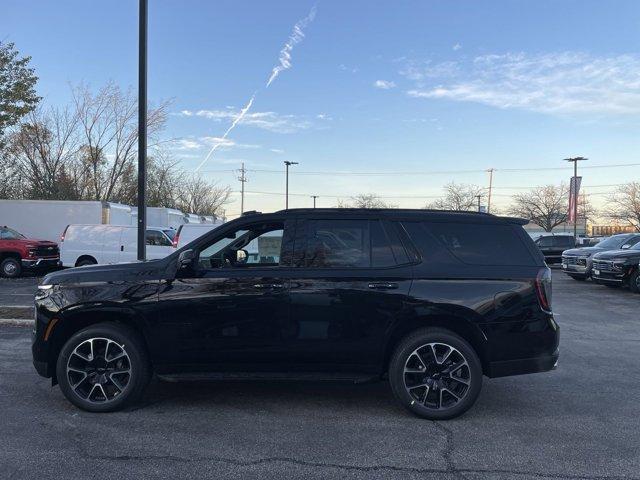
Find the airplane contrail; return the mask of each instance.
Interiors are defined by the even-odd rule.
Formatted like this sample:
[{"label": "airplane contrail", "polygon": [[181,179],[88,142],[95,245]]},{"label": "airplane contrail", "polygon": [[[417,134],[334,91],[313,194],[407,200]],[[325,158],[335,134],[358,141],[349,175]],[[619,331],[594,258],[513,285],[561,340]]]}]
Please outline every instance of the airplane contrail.
[{"label": "airplane contrail", "polygon": [[205,158],[198,166],[195,171],[198,172],[202,166],[206,163],[219,146],[223,144],[229,134],[242,119],[246,114],[251,107],[256,95],[255,91],[246,105],[239,113],[232,123],[217,143],[211,148],[209,152]]},{"label": "airplane contrail", "polygon": [[[315,18],[317,8],[314,4],[309,14],[294,25],[293,31],[289,38],[280,52],[279,59],[279,64],[274,67],[265,87],[268,88],[281,72],[291,68],[291,53],[295,45],[299,44],[305,37],[303,29]],[[250,109],[257,94],[257,90],[251,97],[249,101],[246,105],[239,113],[230,126],[225,132],[218,143],[213,146],[203,161],[198,166],[195,170],[197,173],[211,157],[216,150],[223,144],[229,134],[244,117]]]},{"label": "airplane contrail", "polygon": [[291,66],[291,53],[294,47],[304,39],[304,34],[303,29],[315,18],[316,12],[316,6],[313,6],[309,14],[304,18],[298,21],[294,26],[293,31],[285,45],[280,52],[279,61],[280,64],[274,67],[271,75],[266,85],[268,88],[281,72],[290,68]]}]

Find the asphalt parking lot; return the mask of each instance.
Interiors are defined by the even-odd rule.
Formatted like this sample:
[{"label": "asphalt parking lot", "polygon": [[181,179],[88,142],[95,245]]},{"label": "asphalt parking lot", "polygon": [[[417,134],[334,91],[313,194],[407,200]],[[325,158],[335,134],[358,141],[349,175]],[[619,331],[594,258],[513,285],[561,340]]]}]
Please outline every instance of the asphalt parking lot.
[{"label": "asphalt parking lot", "polygon": [[[30,328],[6,325],[0,327],[0,477],[16,479],[109,478],[241,478],[245,479],[332,478],[390,479],[394,478],[599,479],[640,478],[640,295],[572,280],[556,270],[554,274],[554,307],[561,330],[561,355],[559,369],[550,373],[486,380],[478,404],[460,419],[436,423],[415,418],[396,405],[386,384],[348,385],[285,383],[229,383],[177,384],[153,382],[142,404],[123,413],[89,414],[72,407],[48,381],[36,375],[30,360]],[[36,279],[26,279],[13,283],[0,279],[0,301],[3,305],[31,303],[28,295],[10,295],[14,293],[32,294]]]}]

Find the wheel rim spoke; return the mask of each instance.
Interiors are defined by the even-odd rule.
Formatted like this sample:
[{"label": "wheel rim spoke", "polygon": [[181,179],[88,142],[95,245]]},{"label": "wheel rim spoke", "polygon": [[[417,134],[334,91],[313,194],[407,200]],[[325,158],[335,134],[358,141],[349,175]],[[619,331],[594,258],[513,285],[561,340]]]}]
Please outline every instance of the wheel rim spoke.
[{"label": "wheel rim spoke", "polygon": [[75,347],[68,358],[66,372],[68,382],[74,394],[85,401],[92,403],[107,403],[122,395],[127,389],[131,380],[132,367],[130,359],[124,347],[112,339],[98,337],[84,340]]},{"label": "wheel rim spoke", "polygon": [[439,342],[433,342],[421,346],[416,349],[408,356],[404,366],[404,385],[407,392],[412,399],[429,409],[438,410],[453,408],[465,397],[471,388],[471,372],[466,359],[460,351],[451,345]]}]

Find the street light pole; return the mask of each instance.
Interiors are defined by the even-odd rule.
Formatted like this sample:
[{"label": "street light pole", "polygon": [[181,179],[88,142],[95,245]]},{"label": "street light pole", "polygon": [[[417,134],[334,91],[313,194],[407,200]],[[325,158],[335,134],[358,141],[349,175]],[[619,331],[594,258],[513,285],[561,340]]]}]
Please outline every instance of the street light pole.
[{"label": "street light pole", "polygon": [[[573,202],[574,236],[574,241],[577,241],[577,219],[578,209],[577,186],[577,162],[582,161],[589,160],[584,157],[574,157],[563,159],[569,162],[573,162],[574,166],[573,192],[570,188],[570,199],[573,195]],[[585,232],[586,234],[586,227]]]},{"label": "street light pole", "polygon": [[483,195],[476,195],[476,196],[478,203],[478,212],[481,212],[481,196]]},{"label": "street light pole", "polygon": [[138,193],[137,202],[138,206],[137,245],[137,257],[139,261],[146,261],[146,168],[147,146],[147,37],[148,15],[148,0],[139,0],[139,48],[138,123]]},{"label": "street light pole", "polygon": [[296,165],[299,163],[297,162],[287,161],[283,161],[286,167],[286,192],[285,197],[286,195],[285,205],[285,209],[288,209],[288,205],[289,187],[289,167],[292,165]]},{"label": "street light pole", "polygon": [[313,207],[315,210],[316,206],[316,200],[318,197],[317,195],[313,195],[311,196],[313,199]]}]

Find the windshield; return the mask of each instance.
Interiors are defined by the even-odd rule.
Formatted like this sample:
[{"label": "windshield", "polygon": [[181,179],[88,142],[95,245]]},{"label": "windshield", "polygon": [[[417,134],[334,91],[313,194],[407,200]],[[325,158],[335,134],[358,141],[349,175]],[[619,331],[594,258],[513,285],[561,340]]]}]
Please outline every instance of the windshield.
[{"label": "windshield", "polygon": [[25,236],[18,232],[10,228],[6,227],[2,227],[1,229],[0,227],[0,239],[5,240],[11,240],[22,239],[26,238]]},{"label": "windshield", "polygon": [[598,243],[597,247],[605,249],[615,249],[619,248],[622,244],[630,238],[629,236],[612,236]]}]

